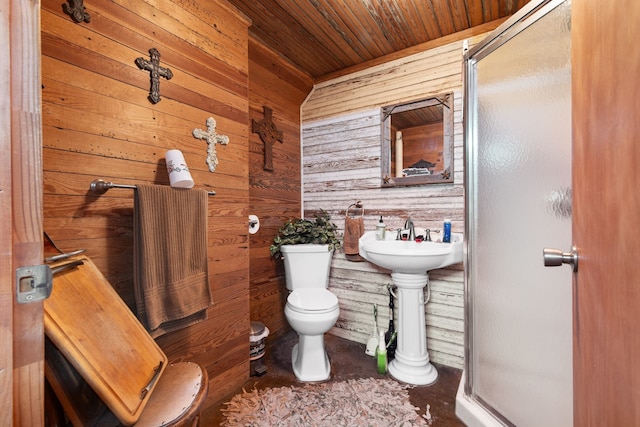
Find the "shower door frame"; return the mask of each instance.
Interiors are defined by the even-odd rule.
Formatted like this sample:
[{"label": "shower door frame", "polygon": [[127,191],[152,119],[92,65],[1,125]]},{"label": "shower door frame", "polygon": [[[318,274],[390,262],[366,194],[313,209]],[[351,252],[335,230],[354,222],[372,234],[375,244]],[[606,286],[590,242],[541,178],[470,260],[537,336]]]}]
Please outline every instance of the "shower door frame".
[{"label": "shower door frame", "polygon": [[463,391],[465,396],[487,412],[489,416],[483,419],[488,422],[495,421],[509,426],[513,425],[493,407],[473,394],[473,375],[471,342],[473,342],[473,309],[473,298],[469,288],[470,274],[472,261],[469,256],[469,246],[468,236],[472,235],[470,218],[475,218],[476,210],[471,195],[476,192],[468,190],[476,188],[477,180],[474,174],[476,157],[473,152],[477,149],[476,132],[478,120],[477,113],[477,100],[472,96],[477,89],[473,77],[473,71],[475,63],[489,55],[523,31],[537,22],[558,6],[569,0],[533,0],[496,29],[483,40],[465,53],[463,61],[464,65],[463,75],[465,80],[464,89],[464,105],[465,127],[464,131],[465,145],[465,210],[467,219],[465,223],[465,274],[464,287],[465,309],[464,327],[465,331],[465,368],[463,374],[464,389],[458,392]]}]

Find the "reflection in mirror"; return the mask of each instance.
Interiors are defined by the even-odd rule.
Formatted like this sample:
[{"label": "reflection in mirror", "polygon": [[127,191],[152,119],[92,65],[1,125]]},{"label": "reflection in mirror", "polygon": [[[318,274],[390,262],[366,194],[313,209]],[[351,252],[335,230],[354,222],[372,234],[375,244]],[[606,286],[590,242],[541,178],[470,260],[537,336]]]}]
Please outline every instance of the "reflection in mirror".
[{"label": "reflection in mirror", "polygon": [[453,183],[453,93],[446,93],[415,102],[382,107],[382,186],[387,187],[416,185],[435,183]]}]

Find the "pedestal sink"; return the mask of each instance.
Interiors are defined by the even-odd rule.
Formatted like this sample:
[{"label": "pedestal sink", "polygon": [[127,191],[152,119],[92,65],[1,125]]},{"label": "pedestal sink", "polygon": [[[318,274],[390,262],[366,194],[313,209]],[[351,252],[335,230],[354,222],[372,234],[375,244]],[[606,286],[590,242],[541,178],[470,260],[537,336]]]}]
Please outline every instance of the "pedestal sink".
[{"label": "pedestal sink", "polygon": [[364,234],[359,240],[359,253],[366,260],[383,268],[390,270],[393,283],[397,286],[398,308],[398,326],[397,347],[394,360],[389,364],[389,373],[398,380],[409,384],[420,385],[428,385],[435,382],[438,375],[437,371],[430,362],[426,342],[426,337],[424,289],[428,282],[428,271],[463,262],[463,236],[459,233],[451,233],[451,243],[422,242],[395,240],[395,233],[388,233],[385,240],[376,240],[375,231],[371,231]]}]

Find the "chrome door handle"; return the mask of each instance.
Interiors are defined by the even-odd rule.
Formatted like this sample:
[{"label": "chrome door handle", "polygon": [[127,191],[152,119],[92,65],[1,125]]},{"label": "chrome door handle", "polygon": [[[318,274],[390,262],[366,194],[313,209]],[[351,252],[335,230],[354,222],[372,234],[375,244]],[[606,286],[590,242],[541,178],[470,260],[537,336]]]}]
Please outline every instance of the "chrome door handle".
[{"label": "chrome door handle", "polygon": [[575,245],[570,252],[563,252],[557,249],[549,249],[547,248],[543,249],[543,253],[544,265],[546,267],[561,266],[563,264],[569,264],[573,266],[573,271],[576,272],[578,268],[578,254]]}]

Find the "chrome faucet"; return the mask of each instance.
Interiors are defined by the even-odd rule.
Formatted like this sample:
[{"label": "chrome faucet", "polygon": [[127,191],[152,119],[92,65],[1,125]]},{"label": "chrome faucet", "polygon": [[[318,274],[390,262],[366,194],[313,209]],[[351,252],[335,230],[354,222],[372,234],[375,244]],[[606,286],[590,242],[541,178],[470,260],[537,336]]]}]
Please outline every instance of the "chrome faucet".
[{"label": "chrome faucet", "polygon": [[416,235],[415,234],[415,230],[413,222],[411,218],[409,216],[406,221],[404,227],[405,230],[409,229],[409,233],[408,240],[415,240]]}]

